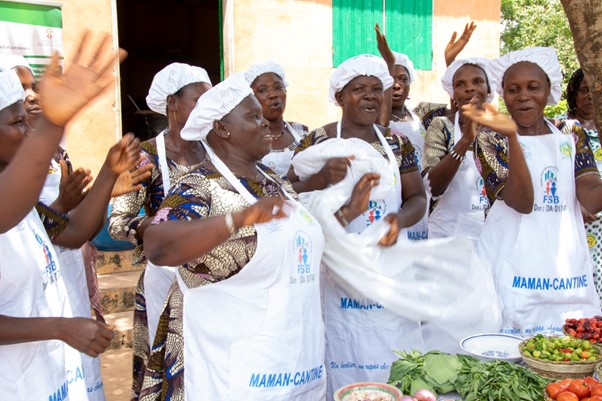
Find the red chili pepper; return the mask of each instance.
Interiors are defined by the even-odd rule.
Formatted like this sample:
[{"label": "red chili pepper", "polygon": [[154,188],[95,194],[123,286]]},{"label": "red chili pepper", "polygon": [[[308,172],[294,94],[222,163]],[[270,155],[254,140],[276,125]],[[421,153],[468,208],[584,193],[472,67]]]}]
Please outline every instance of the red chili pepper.
[{"label": "red chili pepper", "polygon": [[572,353],[573,351],[572,349],[568,348],[567,348],[560,349],[560,352],[567,353]]}]

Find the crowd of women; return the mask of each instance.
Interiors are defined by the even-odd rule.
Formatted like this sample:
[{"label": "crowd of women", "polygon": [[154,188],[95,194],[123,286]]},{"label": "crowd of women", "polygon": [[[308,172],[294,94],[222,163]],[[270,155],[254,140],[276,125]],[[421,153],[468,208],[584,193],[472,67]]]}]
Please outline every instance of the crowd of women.
[{"label": "crowd of women", "polygon": [[[113,333],[100,317],[89,319],[94,285],[78,249],[102,227],[109,198],[114,197],[109,227],[113,238],[134,242],[133,262],[146,264],[137,287],[134,323],[133,400],[331,400],[337,387],[359,381],[387,381],[395,349],[428,350],[428,323],[387,308],[386,293],[369,300],[361,287],[372,286],[370,273],[357,288],[342,284],[340,271],[370,247],[394,249],[417,239],[448,248],[447,238],[464,238],[471,255],[458,263],[470,264],[473,256],[483,262],[472,273],[491,276],[502,317],[495,330],[520,336],[560,331],[564,318],[600,315],[601,265],[598,213],[602,210],[602,153],[593,117],[593,103],[582,70],[573,73],[567,89],[568,113],[553,120],[544,117],[544,107],[560,100],[562,76],[554,49],[533,47],[495,58],[457,58],[477,26],[468,23],[461,37],[452,36],[444,54],[448,67],[441,81],[451,105],[422,102],[412,109],[407,103],[410,87],[418,76],[408,56],[392,51],[377,26],[376,36],[381,57],[361,54],[345,61],[331,74],[329,99],[341,109],[341,119],[310,131],[304,124],[284,120],[288,84],[283,67],[271,61],[259,62],[213,86],[204,68],[173,62],[155,75],[147,97],[148,107],[166,116],[169,126],[154,139],[141,143],[128,134],[111,149],[91,189],[89,171],[69,168],[61,142],[65,124],[111,82],[109,65],[115,60],[106,38],[95,46],[85,37],[70,67],[60,74],[56,58],[38,84],[24,62],[0,61],[0,136],[3,142],[0,174],[7,206],[0,214],[2,258],[0,268],[0,388],[22,400],[45,399],[104,400],[97,358],[108,346]],[[366,244],[337,259],[326,258],[334,243],[324,236],[323,205],[342,240],[367,237]],[[428,273],[403,277],[418,292],[427,290]],[[510,115],[501,114],[491,105],[497,91]],[[432,258],[426,246],[416,258]],[[77,249],[76,258],[67,251],[59,247]],[[438,302],[455,302],[442,294]],[[329,202],[314,202],[319,193]]]}]

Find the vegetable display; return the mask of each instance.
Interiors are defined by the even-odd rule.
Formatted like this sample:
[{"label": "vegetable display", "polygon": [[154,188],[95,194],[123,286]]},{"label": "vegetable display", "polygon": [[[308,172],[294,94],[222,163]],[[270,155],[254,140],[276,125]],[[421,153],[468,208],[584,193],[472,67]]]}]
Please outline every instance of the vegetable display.
[{"label": "vegetable display", "polygon": [[587,340],[583,340],[567,336],[561,337],[548,337],[538,334],[526,342],[522,350],[524,354],[537,359],[555,362],[567,362],[594,361],[600,358],[600,352]]},{"label": "vegetable display", "polygon": [[547,396],[554,401],[578,401],[582,400],[595,401],[602,401],[602,384],[597,380],[591,377],[587,377],[583,379],[575,379],[573,380],[567,379],[548,384],[545,389]]},{"label": "vegetable display", "polygon": [[455,391],[466,401],[506,401],[510,400],[541,401],[545,387],[550,381],[519,365],[502,361],[484,362],[467,355],[452,355],[436,351],[432,351],[425,354],[415,351],[409,352],[395,352],[400,358],[392,364],[391,371],[388,383],[397,386],[405,394],[414,394],[421,389],[427,389],[437,394],[449,393]]},{"label": "vegetable display", "polygon": [[566,319],[563,328],[564,332],[569,335],[577,338],[587,340],[591,342],[601,342],[602,334],[602,316],[595,316],[592,318],[570,319]]}]

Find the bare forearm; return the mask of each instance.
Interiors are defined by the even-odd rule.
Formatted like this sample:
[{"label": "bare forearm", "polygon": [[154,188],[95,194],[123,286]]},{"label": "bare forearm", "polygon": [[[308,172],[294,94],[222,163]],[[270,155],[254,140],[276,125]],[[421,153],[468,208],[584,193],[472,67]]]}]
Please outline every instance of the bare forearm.
[{"label": "bare forearm", "polygon": [[113,186],[118,176],[114,173],[104,164],[94,184],[85,198],[70,214],[69,223],[65,230],[53,240],[55,244],[71,248],[78,248],[91,238],[102,226],[106,217],[106,212]]},{"label": "bare forearm", "polygon": [[292,182],[293,189],[298,193],[309,192],[317,190],[321,190],[325,188],[329,184],[324,180],[323,180],[319,173],[310,177],[304,181],[300,181]]},{"label": "bare forearm", "polygon": [[[432,196],[439,196],[443,194],[455,176],[462,162],[452,157],[451,153],[447,153],[441,160],[440,162],[429,170],[429,180]],[[452,148],[455,153],[462,157],[464,157],[471,144],[471,142],[462,137]]]},{"label": "bare forearm", "polygon": [[401,228],[409,227],[419,222],[426,213],[427,203],[425,195],[415,195],[404,201],[402,207],[397,216],[398,221]]},{"label": "bare forearm", "polygon": [[62,322],[65,318],[54,317],[34,318],[23,318],[0,315],[0,345],[4,345],[47,340],[62,340]]},{"label": "bare forearm", "polygon": [[506,204],[520,213],[527,214],[533,210],[534,198],[533,188],[529,170],[527,166],[516,134],[508,137],[508,150],[509,162],[508,176],[505,182],[505,186],[501,194]]},{"label": "bare forearm", "polygon": [[38,200],[45,180],[47,176],[50,161],[58,146],[65,128],[49,123],[45,118],[41,118],[36,130],[25,137],[8,165],[0,174],[0,187],[4,189],[0,194],[0,204],[10,204],[11,207],[0,209],[0,232],[4,233],[13,227],[25,217],[32,209]]}]

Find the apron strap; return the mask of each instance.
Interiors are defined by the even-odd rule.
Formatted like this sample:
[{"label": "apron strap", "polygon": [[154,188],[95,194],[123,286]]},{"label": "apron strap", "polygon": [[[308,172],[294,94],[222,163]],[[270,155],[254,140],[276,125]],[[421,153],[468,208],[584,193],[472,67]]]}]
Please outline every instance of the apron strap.
[{"label": "apron strap", "polygon": [[166,197],[171,185],[170,184],[169,169],[166,154],[165,137],[164,137],[167,130],[163,130],[156,138],[156,142],[159,162],[159,170],[161,171],[164,197]]},{"label": "apron strap", "polygon": [[292,135],[293,136],[296,143],[298,144],[301,140],[302,139],[296,129],[294,129],[292,125],[285,121],[284,123],[289,131]]}]

